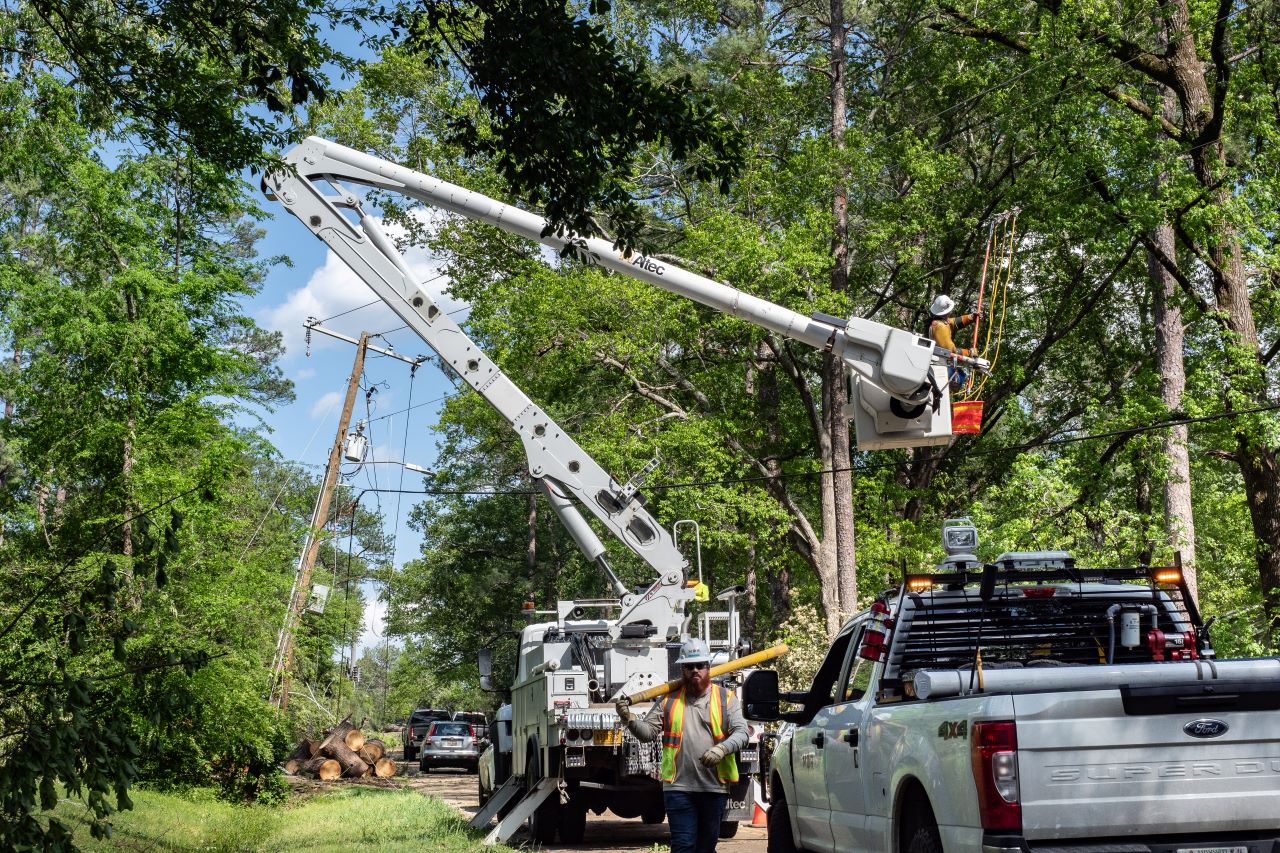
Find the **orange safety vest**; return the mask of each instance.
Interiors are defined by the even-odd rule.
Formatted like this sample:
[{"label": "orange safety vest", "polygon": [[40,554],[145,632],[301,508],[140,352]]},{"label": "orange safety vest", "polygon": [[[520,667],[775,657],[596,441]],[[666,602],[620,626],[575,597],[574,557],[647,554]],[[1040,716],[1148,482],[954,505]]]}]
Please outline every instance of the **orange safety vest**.
[{"label": "orange safety vest", "polygon": [[[664,716],[661,765],[661,779],[665,782],[675,782],[677,756],[681,746],[685,707],[685,689],[683,685],[667,704]],[[710,702],[710,722],[713,741],[718,744],[727,738],[723,724],[723,710],[731,699],[723,685],[713,684]],[[729,753],[717,764],[717,778],[723,783],[734,783],[740,779],[735,754]]]}]

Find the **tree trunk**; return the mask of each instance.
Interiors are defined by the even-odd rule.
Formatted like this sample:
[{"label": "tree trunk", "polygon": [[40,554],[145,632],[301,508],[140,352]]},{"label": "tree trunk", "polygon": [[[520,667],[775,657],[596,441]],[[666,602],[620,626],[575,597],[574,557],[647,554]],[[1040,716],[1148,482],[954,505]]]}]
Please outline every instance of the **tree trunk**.
[{"label": "tree trunk", "polygon": [[365,744],[365,737],[359,729],[354,729],[345,735],[344,741],[347,748],[353,752],[358,753]]},{"label": "tree trunk", "polygon": [[378,778],[391,778],[399,773],[397,762],[387,758],[382,758],[377,761],[374,767],[374,775]]},{"label": "tree trunk", "polygon": [[375,765],[378,761],[386,756],[386,748],[382,741],[374,739],[370,739],[365,741],[362,747],[357,751],[362,760],[371,765]]},{"label": "tree trunk", "polygon": [[336,780],[342,776],[342,768],[339,762],[321,755],[310,760],[303,765],[303,771],[324,781]]},{"label": "tree trunk", "polygon": [[[1166,5],[1171,83],[1185,127],[1196,143],[1188,149],[1195,176],[1206,192],[1208,203],[1221,212],[1231,208],[1231,183],[1220,179],[1228,171],[1221,131],[1225,120],[1211,96],[1207,76],[1210,72],[1218,77],[1214,85],[1227,87],[1232,69],[1219,43],[1211,46],[1213,65],[1201,62],[1186,0],[1174,0]],[[1233,396],[1242,395],[1266,401],[1266,386],[1260,347],[1237,230],[1224,215],[1206,245],[1197,247],[1210,269],[1216,305],[1224,318],[1227,331],[1227,351],[1238,349],[1254,355],[1249,364],[1232,369],[1224,398],[1230,409]],[[1236,457],[1246,489],[1255,540],[1255,553],[1268,629],[1273,639],[1280,626],[1280,496],[1276,485],[1277,463],[1275,450],[1243,427],[1237,430]],[[1229,27],[1225,25],[1214,33],[1225,40]]]},{"label": "tree trunk", "polygon": [[[1163,492],[1166,540],[1171,549],[1182,554],[1184,574],[1193,598],[1198,601],[1198,589],[1195,565],[1195,545],[1187,425],[1180,425],[1167,428],[1163,443],[1165,469]],[[1170,413],[1183,411],[1183,395],[1185,391],[1184,332],[1181,312],[1176,302],[1178,284],[1172,273],[1155,256],[1148,254],[1148,270],[1154,284],[1154,308],[1156,355],[1159,374],[1159,390],[1163,406]],[[1175,236],[1172,226],[1160,225],[1150,234],[1152,241],[1168,258],[1175,258]]]},{"label": "tree trunk", "polygon": [[321,751],[323,755],[335,759],[341,766],[343,776],[350,778],[357,778],[368,775],[371,771],[370,766],[355,752],[348,748],[344,740],[326,741]]},{"label": "tree trunk", "polygon": [[316,756],[319,752],[320,742],[307,738],[303,738],[294,749],[286,757],[286,761],[290,760],[299,759],[304,762]]},{"label": "tree trunk", "polygon": [[[848,387],[842,359],[826,353],[823,364],[824,402],[824,426],[830,433],[828,468],[831,472],[834,527],[824,527],[824,540],[831,540],[836,588],[834,596],[824,595],[824,601],[834,597],[836,603],[835,614],[828,611],[827,618],[829,633],[833,637],[844,618],[857,610],[856,544],[850,446],[850,429],[843,412],[848,400]],[[845,0],[830,0],[830,19],[831,125],[832,145],[837,157],[844,151],[847,103],[845,88],[846,61]],[[847,293],[849,256],[847,180],[842,167],[835,179],[832,196],[832,291],[841,296]]]}]

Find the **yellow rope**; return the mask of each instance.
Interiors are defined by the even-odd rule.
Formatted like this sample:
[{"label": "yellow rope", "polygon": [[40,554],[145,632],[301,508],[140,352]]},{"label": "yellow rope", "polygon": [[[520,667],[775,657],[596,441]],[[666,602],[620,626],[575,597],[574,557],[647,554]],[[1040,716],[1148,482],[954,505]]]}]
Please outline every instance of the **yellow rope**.
[{"label": "yellow rope", "polygon": [[[1007,230],[1008,238],[1002,256],[1006,261],[1006,266],[1003,283],[997,277],[997,289],[1000,293],[998,298],[1001,306],[999,328],[996,334],[996,348],[987,373],[983,377],[973,394],[975,398],[980,395],[989,377],[994,370],[998,361],[1003,335],[1003,330],[1007,308],[1007,293],[1012,276],[1017,216],[1015,211]],[[993,316],[996,299],[992,299],[992,308]],[[988,336],[990,336],[991,326],[989,321]]]}]

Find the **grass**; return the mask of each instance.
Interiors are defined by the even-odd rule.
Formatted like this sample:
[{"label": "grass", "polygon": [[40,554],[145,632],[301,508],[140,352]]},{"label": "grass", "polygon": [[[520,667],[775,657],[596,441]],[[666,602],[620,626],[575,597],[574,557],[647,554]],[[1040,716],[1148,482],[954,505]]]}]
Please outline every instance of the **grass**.
[{"label": "grass", "polygon": [[[76,843],[85,851],[211,851],[215,853],[297,851],[312,853],[347,851],[401,851],[409,849],[428,849],[451,853],[476,853],[484,851],[510,851],[505,847],[482,848],[479,835],[468,830],[462,816],[448,804],[412,791],[347,784],[296,796],[288,805],[277,807],[235,805],[215,800],[209,792],[201,790],[179,794],[142,790],[131,791],[135,808],[113,815],[114,833],[107,841],[94,841],[83,826],[76,832]],[[69,823],[78,824],[84,807],[76,801],[64,800],[56,815]]]}]

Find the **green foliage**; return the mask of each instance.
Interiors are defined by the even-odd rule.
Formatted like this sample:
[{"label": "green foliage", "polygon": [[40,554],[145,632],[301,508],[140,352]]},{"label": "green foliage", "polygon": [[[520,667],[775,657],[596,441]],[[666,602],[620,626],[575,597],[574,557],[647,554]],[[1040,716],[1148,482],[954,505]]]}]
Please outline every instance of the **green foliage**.
[{"label": "green foliage", "polygon": [[279,797],[276,762],[293,739],[280,717],[263,703],[262,656],[269,655],[294,549],[294,523],[270,524],[262,517],[282,494],[268,494],[254,480],[272,468],[266,449],[225,421],[236,406],[286,400],[292,391],[273,364],[281,346],[242,314],[238,300],[254,293],[261,270],[252,250],[256,236],[241,186],[191,155],[123,157],[111,168],[91,153],[92,140],[79,122],[77,94],[45,75],[0,84],[11,141],[0,174],[4,346],[12,360],[0,380],[6,410],[0,433],[12,461],[0,482],[4,535],[0,545],[0,770],[0,847],[68,849],[71,825],[49,814],[59,784],[88,806],[81,818],[96,838],[109,836],[111,814],[131,807],[130,790],[137,780],[216,782],[228,798]]},{"label": "green foliage", "polygon": [[165,150],[180,141],[202,159],[230,170],[267,162],[267,149],[293,139],[287,118],[297,105],[325,97],[329,84],[323,67],[330,63],[349,71],[355,64],[324,40],[330,27],[361,28],[379,20],[379,8],[372,3],[343,4],[264,1],[219,3],[208,7],[160,0],[128,4],[102,2],[64,3],[53,0],[31,0],[6,8],[0,36],[0,52],[6,65],[18,66],[24,72],[55,70],[69,78],[80,95],[77,106],[79,120],[91,130],[128,130],[140,134],[150,145]]},{"label": "green foliage", "polygon": [[743,162],[739,134],[688,76],[657,79],[642,56],[627,54],[602,21],[611,4],[593,0],[586,13],[563,0],[472,0],[463,4],[446,0],[423,0],[411,20],[409,45],[432,63],[458,62],[486,112],[487,121],[480,124],[465,114],[452,121],[452,135],[472,156],[485,155],[515,192],[546,212],[551,232],[593,236],[602,230],[592,211],[609,216],[617,245],[634,249],[641,235],[642,210],[633,197],[635,171],[651,146],[666,145],[691,179],[716,181],[723,192]]},{"label": "green foliage", "polygon": [[[474,838],[453,806],[415,791],[347,785],[314,795],[292,794],[288,809],[218,802],[210,789],[191,789],[180,792],[137,791],[134,811],[118,816],[116,837],[109,841],[95,841],[79,831],[75,841],[85,851],[119,850],[122,846],[183,850],[328,851],[398,851],[425,845],[445,853],[479,853],[480,849],[509,853],[506,846],[487,848]],[[71,825],[77,822],[81,805],[69,799],[58,807],[57,816]]]}]

